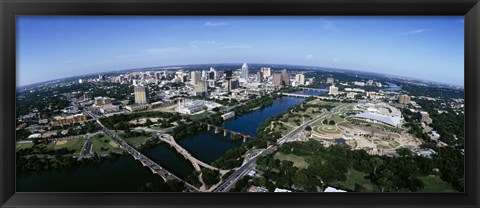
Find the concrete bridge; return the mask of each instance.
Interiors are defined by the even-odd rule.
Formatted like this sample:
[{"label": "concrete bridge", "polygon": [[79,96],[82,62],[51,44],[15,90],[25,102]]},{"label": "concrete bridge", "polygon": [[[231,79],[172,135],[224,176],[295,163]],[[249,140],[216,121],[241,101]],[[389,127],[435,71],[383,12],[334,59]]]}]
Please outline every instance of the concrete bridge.
[{"label": "concrete bridge", "polygon": [[318,97],[315,95],[309,95],[301,94],[287,93],[283,93],[281,94],[285,96],[296,97],[304,98],[313,97]]},{"label": "concrete bridge", "polygon": [[223,128],[223,127],[218,126],[211,124],[206,123],[204,122],[200,122],[203,124],[207,125],[207,130],[209,131],[213,128],[215,129],[215,133],[218,133],[216,134],[223,132],[223,133],[225,137],[229,134],[228,133],[232,134],[236,134],[242,136],[243,140],[243,142],[245,142],[249,139],[253,139],[255,138],[250,136],[250,135],[242,133],[242,132],[235,131]]},{"label": "concrete bridge", "polygon": [[178,144],[171,135],[167,134],[162,134],[160,133],[156,135],[159,139],[165,142],[176,149],[176,151],[183,155],[184,157],[192,163],[196,171],[200,172],[201,171],[200,166],[213,170],[218,170],[221,172],[227,172],[227,170],[221,170],[208,164],[204,163],[204,162],[199,160],[192,156],[189,152],[179,145]]},{"label": "concrete bridge", "polygon": [[304,90],[309,91],[313,91],[324,92],[329,90],[325,89],[311,88],[300,87],[298,88]]}]

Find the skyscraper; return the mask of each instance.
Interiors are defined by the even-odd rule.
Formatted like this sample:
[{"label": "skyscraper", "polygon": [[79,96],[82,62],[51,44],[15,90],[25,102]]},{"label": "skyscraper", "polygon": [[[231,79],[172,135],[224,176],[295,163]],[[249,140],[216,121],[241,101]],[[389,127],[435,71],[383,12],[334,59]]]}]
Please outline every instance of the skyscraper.
[{"label": "skyscraper", "polygon": [[283,82],[283,85],[288,86],[290,85],[290,80],[289,75],[286,69],[283,69],[281,73],[281,78]]},{"label": "skyscraper", "polygon": [[213,72],[213,76],[214,76],[213,80],[218,80],[219,76],[218,75],[217,69],[216,71],[212,66],[209,71],[212,72]]},{"label": "skyscraper", "polygon": [[147,104],[148,102],[148,91],[146,87],[142,86],[135,86],[134,89],[135,103],[140,104]]},{"label": "skyscraper", "polygon": [[273,84],[276,86],[278,86],[282,85],[282,74],[280,73],[274,73],[273,76]]},{"label": "skyscraper", "polygon": [[241,69],[241,78],[246,79],[244,80],[248,80],[248,76],[249,72],[248,69],[248,65],[245,63],[244,63]]},{"label": "skyscraper", "polygon": [[232,79],[233,74],[232,70],[228,70],[226,71],[225,72],[225,79],[228,80]]},{"label": "skyscraper", "polygon": [[191,74],[191,84],[195,86],[200,81],[201,75],[199,71],[192,71]]},{"label": "skyscraper", "polygon": [[271,68],[269,67],[263,67],[262,66],[261,71],[263,74],[263,78],[267,78],[267,77],[271,76]]},{"label": "skyscraper", "polygon": [[409,104],[410,102],[410,97],[407,95],[400,95],[399,98],[399,103],[402,104]]},{"label": "skyscraper", "polygon": [[261,70],[260,69],[257,73],[255,81],[256,80],[257,82],[261,82],[263,79],[263,74]]},{"label": "skyscraper", "polygon": [[296,74],[295,79],[295,80],[297,83],[297,85],[305,85],[305,78],[304,74]]}]

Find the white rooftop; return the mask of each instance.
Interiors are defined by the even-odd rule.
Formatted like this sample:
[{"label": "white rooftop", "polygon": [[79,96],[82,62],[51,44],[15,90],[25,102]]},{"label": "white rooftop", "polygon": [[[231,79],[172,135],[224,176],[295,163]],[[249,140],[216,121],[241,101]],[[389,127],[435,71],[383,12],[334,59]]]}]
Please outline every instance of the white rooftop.
[{"label": "white rooftop", "polygon": [[353,116],[353,117],[360,118],[369,119],[378,121],[394,126],[398,126],[396,125],[400,124],[401,118],[397,116],[388,116],[370,112],[364,112]]},{"label": "white rooftop", "polygon": [[323,191],[326,192],[347,192],[347,191],[339,189],[337,189],[332,187],[328,187]]}]

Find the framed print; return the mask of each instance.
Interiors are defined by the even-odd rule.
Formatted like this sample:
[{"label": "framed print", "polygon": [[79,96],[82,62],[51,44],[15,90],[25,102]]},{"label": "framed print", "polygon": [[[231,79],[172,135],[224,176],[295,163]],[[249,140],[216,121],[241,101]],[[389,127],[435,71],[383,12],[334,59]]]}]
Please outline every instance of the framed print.
[{"label": "framed print", "polygon": [[1,207],[48,206],[210,207],[214,206],[331,207],[478,207],[478,87],[479,1],[390,1],[386,2],[368,1],[261,1],[186,1],[105,1],[97,2],[75,1],[2,1],[1,112]]}]

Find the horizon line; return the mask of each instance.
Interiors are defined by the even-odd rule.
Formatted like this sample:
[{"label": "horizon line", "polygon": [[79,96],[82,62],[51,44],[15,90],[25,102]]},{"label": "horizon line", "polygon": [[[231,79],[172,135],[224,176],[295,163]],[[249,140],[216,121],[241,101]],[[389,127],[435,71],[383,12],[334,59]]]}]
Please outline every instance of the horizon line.
[{"label": "horizon line", "polygon": [[[247,62],[237,62],[233,63],[232,62],[228,63],[216,63],[194,64],[189,64],[169,65],[165,65],[144,67],[124,69],[115,70],[85,74],[59,78],[32,83],[21,86],[16,86],[16,89],[25,87],[46,82],[51,82],[64,79],[81,76],[89,76],[97,74],[117,72],[124,72],[133,70],[153,68],[160,67],[178,67],[192,65],[208,65],[231,64],[239,64],[241,65]],[[268,63],[270,64],[262,63],[251,63],[249,64],[260,65],[262,64],[267,65],[278,65],[297,66],[310,67],[330,69],[339,70],[343,70],[363,72],[379,74],[384,75],[396,76],[420,80],[434,82],[447,85],[452,85],[458,87],[464,88],[465,84],[461,85],[458,84],[448,83],[441,81],[427,80],[425,79],[412,77],[403,75],[394,74],[380,73],[382,72],[365,71],[356,69],[334,68],[323,66],[311,66],[305,65],[283,64],[276,64]],[[465,76],[463,76],[463,80],[465,80]]]}]

